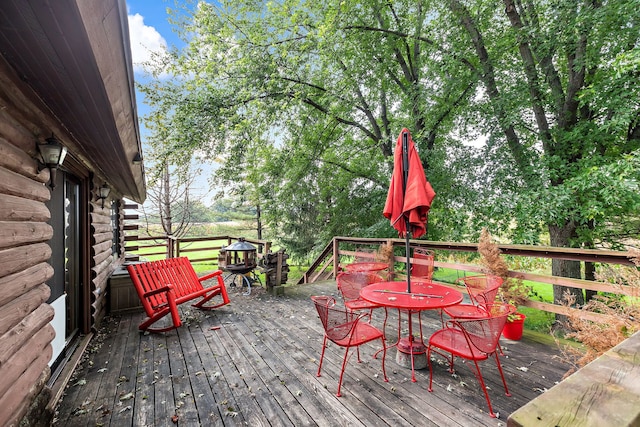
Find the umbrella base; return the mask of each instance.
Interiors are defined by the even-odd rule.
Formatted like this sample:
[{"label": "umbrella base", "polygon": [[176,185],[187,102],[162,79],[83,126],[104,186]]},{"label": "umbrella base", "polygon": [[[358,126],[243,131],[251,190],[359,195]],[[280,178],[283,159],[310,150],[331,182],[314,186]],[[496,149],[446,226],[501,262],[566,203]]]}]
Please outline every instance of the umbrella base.
[{"label": "umbrella base", "polygon": [[404,337],[406,338],[401,338],[397,345],[396,363],[401,366],[410,369],[412,368],[411,356],[413,353],[413,369],[423,369],[427,367],[426,350],[425,346],[422,342]]}]

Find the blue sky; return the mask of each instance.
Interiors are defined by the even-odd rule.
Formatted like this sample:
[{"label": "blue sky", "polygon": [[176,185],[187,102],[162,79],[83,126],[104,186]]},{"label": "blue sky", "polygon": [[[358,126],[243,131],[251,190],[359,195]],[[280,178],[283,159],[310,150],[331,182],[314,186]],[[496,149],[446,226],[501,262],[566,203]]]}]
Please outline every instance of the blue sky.
[{"label": "blue sky", "polygon": [[[141,64],[149,60],[151,51],[161,51],[169,47],[176,46],[180,47],[183,43],[172,29],[172,25],[168,21],[167,7],[175,8],[175,0],[127,0],[129,28],[135,80],[141,81],[145,75]],[[208,181],[208,173],[213,165],[195,165],[203,168],[205,172],[198,177],[192,187],[192,195],[199,197],[206,206],[212,204]],[[136,90],[136,99],[139,119],[149,112],[149,108],[145,105],[143,95]],[[147,138],[147,132],[141,120],[140,125],[141,137],[144,149]]]},{"label": "blue sky", "polygon": [[[166,0],[127,0],[129,28],[132,54],[136,79],[142,79],[144,75],[142,64],[150,59],[152,51],[161,51],[170,46],[180,46],[181,42],[176,35],[168,21],[167,7],[172,6],[174,1]],[[142,103],[142,96],[137,94],[139,115],[143,114],[148,110]]]},{"label": "blue sky", "polygon": [[148,59],[148,51],[161,49],[168,45],[175,45],[181,42],[173,31],[168,21],[167,7],[173,7],[173,1],[163,0],[128,0],[127,2],[129,21],[129,27],[132,50],[134,62]]}]

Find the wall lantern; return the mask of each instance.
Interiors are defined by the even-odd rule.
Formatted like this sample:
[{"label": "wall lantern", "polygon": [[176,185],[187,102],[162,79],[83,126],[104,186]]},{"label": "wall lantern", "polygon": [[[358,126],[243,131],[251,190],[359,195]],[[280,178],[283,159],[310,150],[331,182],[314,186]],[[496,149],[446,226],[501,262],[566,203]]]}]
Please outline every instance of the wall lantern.
[{"label": "wall lantern", "polygon": [[53,135],[46,139],[44,143],[37,143],[37,149],[41,157],[38,161],[38,173],[46,168],[50,169],[50,178],[49,185],[51,189],[55,189],[56,175],[57,168],[63,163],[68,148],[64,147]]},{"label": "wall lantern", "polygon": [[104,203],[105,199],[109,196],[110,191],[110,187],[105,183],[99,189],[98,197],[101,199],[102,204],[102,208],[104,208]]},{"label": "wall lantern", "polygon": [[142,163],[143,160],[142,157],[139,152],[136,152],[136,153],[132,161],[132,162],[134,165],[138,165]]}]

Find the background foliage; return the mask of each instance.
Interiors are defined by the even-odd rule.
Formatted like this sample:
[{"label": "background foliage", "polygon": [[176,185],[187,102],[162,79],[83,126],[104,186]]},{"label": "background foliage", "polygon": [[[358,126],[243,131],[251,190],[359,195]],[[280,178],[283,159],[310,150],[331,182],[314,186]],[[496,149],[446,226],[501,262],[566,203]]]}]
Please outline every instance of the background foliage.
[{"label": "background foliage", "polygon": [[[153,134],[154,157],[185,167],[193,158],[220,164],[211,181],[222,193],[235,195],[260,208],[270,239],[278,239],[293,256],[310,256],[334,235],[387,237],[395,233],[381,214],[391,173],[394,142],[403,126],[411,130],[429,179],[437,193],[430,216],[428,240],[476,241],[483,226],[494,235],[514,243],[549,243],[561,246],[619,245],[638,234],[640,118],[638,79],[640,75],[639,33],[640,8],[637,0],[519,2],[402,0],[250,1],[197,2],[175,12],[175,24],[188,46],[157,57],[148,69],[157,78],[141,88],[154,111],[145,119]],[[579,276],[579,265],[554,265],[554,275]]]}]

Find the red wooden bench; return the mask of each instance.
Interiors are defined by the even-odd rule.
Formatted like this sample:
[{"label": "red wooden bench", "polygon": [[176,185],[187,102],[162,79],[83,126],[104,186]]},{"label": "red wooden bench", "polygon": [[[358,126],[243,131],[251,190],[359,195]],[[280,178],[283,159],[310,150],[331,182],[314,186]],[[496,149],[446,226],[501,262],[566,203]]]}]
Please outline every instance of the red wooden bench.
[{"label": "red wooden bench", "polygon": [[[178,327],[182,325],[177,306],[182,303],[201,297],[203,298],[192,306],[208,311],[217,308],[230,302],[222,276],[222,270],[198,277],[187,257],[181,257],[135,264],[127,265],[127,269],[144,308],[148,318],[139,325],[140,330],[155,332],[164,332]],[[169,326],[160,328],[154,328],[150,326],[168,314],[171,314],[173,324]],[[217,295],[221,296],[222,302],[215,305],[204,305]],[[217,283],[209,287],[204,287],[202,282],[216,277]]]}]

